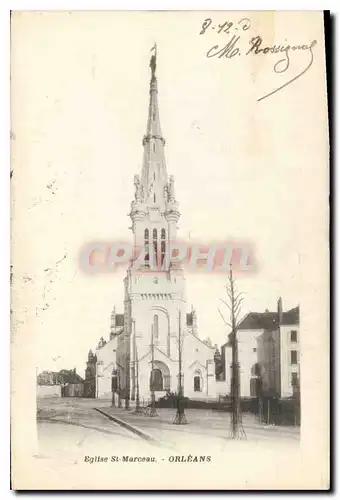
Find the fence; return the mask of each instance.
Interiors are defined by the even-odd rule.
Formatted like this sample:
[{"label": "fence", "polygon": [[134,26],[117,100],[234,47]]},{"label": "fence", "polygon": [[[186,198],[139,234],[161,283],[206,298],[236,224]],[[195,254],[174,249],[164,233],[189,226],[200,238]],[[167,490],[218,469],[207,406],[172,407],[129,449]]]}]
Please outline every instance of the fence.
[{"label": "fence", "polygon": [[[269,397],[265,398],[241,398],[241,409],[243,413],[250,413],[257,416],[262,423],[278,425],[300,425],[300,401],[297,399],[281,399]],[[183,404],[186,409],[210,409],[215,411],[232,412],[232,403],[229,396],[225,397],[220,396],[216,401],[193,400],[188,398],[183,398]],[[157,408],[177,408],[177,394],[170,394],[156,401]],[[150,405],[152,401],[147,401],[144,406]]]}]

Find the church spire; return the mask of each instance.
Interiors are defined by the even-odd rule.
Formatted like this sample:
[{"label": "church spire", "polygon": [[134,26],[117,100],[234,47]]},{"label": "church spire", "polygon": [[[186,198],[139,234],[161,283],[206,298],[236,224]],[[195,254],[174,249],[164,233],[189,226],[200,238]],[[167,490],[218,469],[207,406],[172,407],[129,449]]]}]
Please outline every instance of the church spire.
[{"label": "church spire", "polygon": [[151,57],[150,63],[150,67],[152,71],[152,77],[155,77],[156,67],[157,51],[157,47],[156,42],[150,51],[154,53],[153,54]]},{"label": "church spire", "polygon": [[142,189],[144,203],[151,205],[153,204],[160,207],[164,206],[166,199],[166,188],[168,180],[164,152],[165,141],[162,135],[160,123],[158,103],[158,88],[156,74],[157,52],[156,43],[151,50],[152,54],[150,62],[151,74],[149,93],[150,94],[146,132],[143,141],[144,151],[142,172],[140,181]]}]

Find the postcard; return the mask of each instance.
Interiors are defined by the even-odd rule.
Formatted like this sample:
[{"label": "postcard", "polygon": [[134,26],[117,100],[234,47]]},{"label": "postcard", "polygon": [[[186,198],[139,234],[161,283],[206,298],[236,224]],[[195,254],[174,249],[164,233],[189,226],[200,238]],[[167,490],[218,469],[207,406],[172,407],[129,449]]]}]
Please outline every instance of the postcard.
[{"label": "postcard", "polygon": [[329,141],[324,22],[323,12],[243,11],[13,11],[11,21],[11,437],[12,489],[20,490],[328,490],[330,485],[329,444]]}]

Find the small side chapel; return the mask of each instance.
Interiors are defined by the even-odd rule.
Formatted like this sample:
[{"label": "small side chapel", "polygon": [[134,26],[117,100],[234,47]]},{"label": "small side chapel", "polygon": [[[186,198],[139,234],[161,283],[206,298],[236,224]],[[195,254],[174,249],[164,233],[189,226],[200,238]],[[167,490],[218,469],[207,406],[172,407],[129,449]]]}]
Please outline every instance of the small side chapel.
[{"label": "small side chapel", "polygon": [[[179,381],[179,338],[181,338],[182,354],[182,384],[184,396],[196,399],[216,398],[215,365],[214,360],[215,350],[210,341],[203,341],[198,337],[196,311],[192,306],[189,313],[185,292],[185,278],[183,268],[179,263],[167,262],[167,250],[170,242],[176,240],[177,224],[180,217],[179,206],[175,193],[173,176],[168,176],[165,159],[165,142],[161,130],[158,103],[158,84],[156,76],[156,46],[150,62],[151,73],[149,105],[146,132],[142,142],[144,150],[142,172],[134,177],[135,197],[131,204],[130,218],[132,222],[133,244],[135,248],[145,248],[143,266],[132,261],[127,271],[124,281],[125,296],[124,303],[124,314],[116,314],[115,307],[112,313],[110,337],[108,342],[101,338],[94,355],[91,350],[91,362],[96,364],[95,374],[96,380],[95,397],[109,397],[112,393],[112,374],[117,376],[121,397],[135,400],[137,382],[141,400],[150,398],[151,383],[157,400],[169,391],[177,393]],[[156,267],[150,264],[155,257]]]}]

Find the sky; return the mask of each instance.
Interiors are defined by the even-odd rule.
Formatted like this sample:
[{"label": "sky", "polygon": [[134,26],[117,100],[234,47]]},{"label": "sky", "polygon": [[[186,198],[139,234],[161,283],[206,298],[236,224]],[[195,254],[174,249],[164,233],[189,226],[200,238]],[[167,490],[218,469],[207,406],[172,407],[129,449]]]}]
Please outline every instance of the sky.
[{"label": "sky", "polygon": [[[143,154],[142,140],[147,122],[150,49],[156,40],[158,48],[157,70],[161,127],[166,143],[167,174],[175,176],[176,197],[180,205],[179,238],[203,242],[227,240],[252,243],[258,265],[256,271],[236,276],[238,290],[244,293],[242,315],[252,311],[276,310],[277,299],[282,296],[284,310],[294,307],[300,302],[301,270],[306,213],[302,195],[307,189],[313,162],[319,156],[323,161],[322,137],[300,140],[301,124],[314,119],[314,109],[302,78],[263,102],[256,100],[281,82],[282,76],[273,72],[274,58],[235,57],[231,59],[207,58],[206,51],[229,36],[208,31],[200,36],[201,25],[208,14],[201,12],[191,13],[47,12],[15,14],[12,48],[12,136],[19,146],[12,151],[14,167],[12,217],[22,224],[12,239],[15,269],[14,283],[20,283],[20,293],[14,292],[14,301],[20,302],[20,312],[29,316],[30,334],[35,347],[37,369],[75,368],[83,376],[88,351],[95,348],[101,336],[109,338],[110,314],[115,304],[117,312],[123,312],[123,271],[88,277],[79,267],[78,256],[83,245],[95,241],[132,241],[128,212],[134,195],[133,176],[140,172]],[[225,297],[226,275],[186,273],[188,312],[193,304],[197,312],[199,337],[220,345],[225,342],[229,331],[219,315],[220,299]],[[273,43],[273,37],[284,39],[287,23],[275,20],[270,12],[260,18],[253,13],[249,32],[242,33],[240,43],[259,33]],[[291,58],[291,75],[306,63],[307,53]],[[224,22],[226,13],[214,12],[213,23]],[[301,40],[309,36],[308,27],[300,25]],[[310,89],[319,70],[310,69]],[[237,25],[241,15],[234,12],[228,16]],[[19,301],[22,293],[27,303]]]}]

